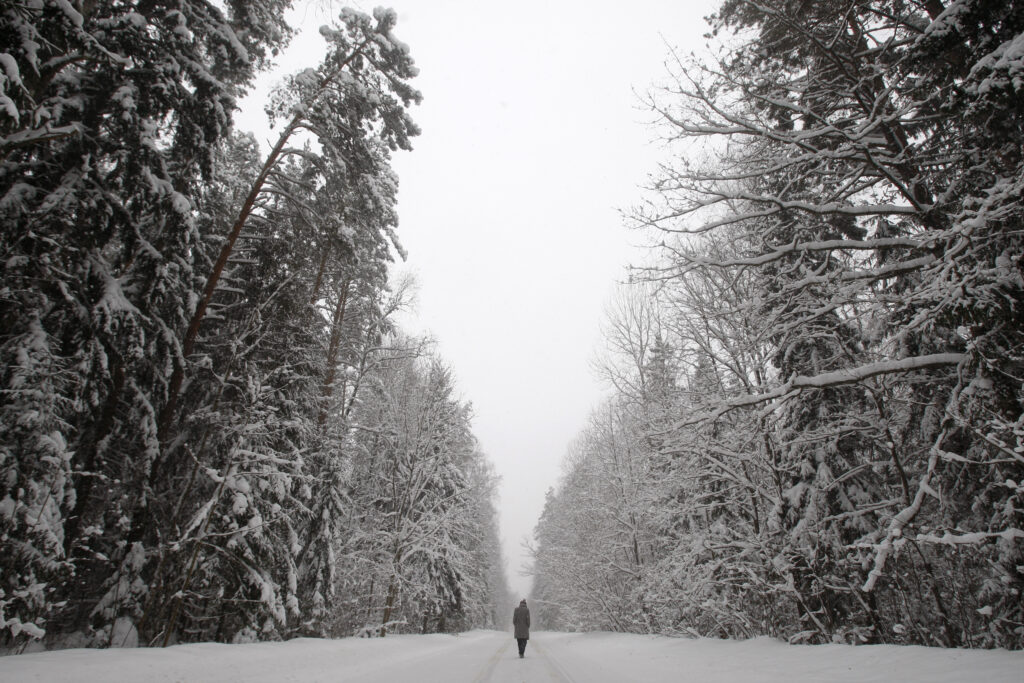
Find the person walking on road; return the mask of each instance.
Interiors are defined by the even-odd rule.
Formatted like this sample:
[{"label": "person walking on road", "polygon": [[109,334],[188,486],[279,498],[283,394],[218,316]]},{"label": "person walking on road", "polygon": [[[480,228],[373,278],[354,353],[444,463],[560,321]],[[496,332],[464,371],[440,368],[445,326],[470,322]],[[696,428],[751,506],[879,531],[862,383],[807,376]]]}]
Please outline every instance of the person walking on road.
[{"label": "person walking on road", "polygon": [[523,599],[515,610],[513,616],[514,636],[518,643],[519,657],[523,658],[529,637],[530,619],[530,615],[526,600]]}]

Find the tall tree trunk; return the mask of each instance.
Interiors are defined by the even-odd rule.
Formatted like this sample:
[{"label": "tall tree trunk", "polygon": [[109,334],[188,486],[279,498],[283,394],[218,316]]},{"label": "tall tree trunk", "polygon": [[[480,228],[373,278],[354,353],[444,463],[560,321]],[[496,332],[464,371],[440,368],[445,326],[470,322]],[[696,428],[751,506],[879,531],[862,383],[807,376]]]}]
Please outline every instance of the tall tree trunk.
[{"label": "tall tree trunk", "polygon": [[74,507],[64,528],[64,542],[65,554],[69,555],[74,544],[78,538],[82,523],[97,477],[95,471],[102,442],[108,437],[113,429],[117,407],[120,401],[126,379],[126,373],[122,363],[117,361],[111,373],[112,383],[99,420],[83,454],[82,465],[77,475],[76,497]]},{"label": "tall tree trunk", "polygon": [[382,621],[379,633],[380,637],[385,637],[387,633],[387,625],[390,621],[397,595],[397,577],[393,574],[390,580],[386,596],[386,600],[382,616]]},{"label": "tall tree trunk", "polygon": [[342,335],[342,331],[351,284],[350,280],[345,280],[334,309],[326,361],[326,372],[322,391],[323,407],[318,418],[319,427],[324,427],[327,421],[329,410],[328,404],[333,392],[333,386],[337,371],[337,365]]}]

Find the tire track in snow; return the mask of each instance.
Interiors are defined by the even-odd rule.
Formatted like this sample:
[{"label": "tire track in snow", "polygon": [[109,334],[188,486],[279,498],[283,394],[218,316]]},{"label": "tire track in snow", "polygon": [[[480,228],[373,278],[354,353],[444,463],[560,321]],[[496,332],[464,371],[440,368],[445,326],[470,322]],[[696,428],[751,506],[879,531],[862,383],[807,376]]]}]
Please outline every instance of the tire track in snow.
[{"label": "tire track in snow", "polygon": [[545,647],[541,647],[538,642],[532,645],[542,655],[542,659],[547,667],[551,676],[551,680],[557,683],[575,683],[575,680],[551,654],[549,650]]},{"label": "tire track in snow", "polygon": [[503,651],[507,649],[507,643],[502,643],[497,649],[471,683],[486,683],[490,680],[497,665],[501,658]]}]

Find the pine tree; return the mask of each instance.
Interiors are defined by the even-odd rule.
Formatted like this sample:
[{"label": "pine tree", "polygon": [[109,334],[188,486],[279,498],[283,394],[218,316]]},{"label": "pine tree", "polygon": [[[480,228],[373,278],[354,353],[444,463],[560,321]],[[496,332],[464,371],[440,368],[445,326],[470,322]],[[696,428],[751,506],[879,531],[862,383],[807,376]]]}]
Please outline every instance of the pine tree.
[{"label": "pine tree", "polygon": [[[4,260],[1,345],[4,367],[24,367],[22,373],[6,377],[15,393],[3,395],[8,417],[34,402],[48,404],[32,437],[6,441],[14,450],[5,460],[5,498],[14,501],[13,521],[21,508],[48,508],[46,542],[31,541],[39,532],[19,522],[5,536],[4,556],[17,555],[51,574],[63,565],[62,586],[17,615],[38,625],[53,617],[61,597],[90,591],[117,564],[130,561],[131,545],[118,544],[131,499],[143,494],[139,485],[155,454],[153,406],[166,386],[162,363],[175,354],[168,332],[181,324],[189,297],[196,233],[192,200],[195,184],[209,177],[212,154],[228,129],[234,98],[290,33],[281,17],[288,2],[232,3],[225,11],[215,4],[196,0],[166,6],[150,2],[133,10],[119,3],[14,3],[0,12],[0,47],[5,73],[0,79],[0,206]],[[69,623],[86,622],[94,602],[70,602],[60,618]],[[59,513],[34,492],[46,491],[60,501]],[[45,376],[34,372],[42,362],[51,365]],[[59,447],[39,440],[50,433]],[[23,589],[9,584],[10,595]]]}]

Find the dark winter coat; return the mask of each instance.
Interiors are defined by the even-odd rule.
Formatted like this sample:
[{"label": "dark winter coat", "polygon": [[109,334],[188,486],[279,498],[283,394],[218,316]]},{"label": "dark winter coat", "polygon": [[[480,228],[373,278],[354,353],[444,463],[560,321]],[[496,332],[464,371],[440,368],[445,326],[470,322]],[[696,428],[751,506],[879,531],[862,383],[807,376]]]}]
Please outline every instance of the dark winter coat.
[{"label": "dark winter coat", "polygon": [[529,639],[530,615],[528,608],[524,599],[514,611],[513,619],[514,631],[514,637],[517,639]]}]

